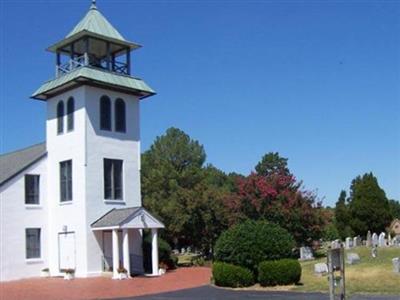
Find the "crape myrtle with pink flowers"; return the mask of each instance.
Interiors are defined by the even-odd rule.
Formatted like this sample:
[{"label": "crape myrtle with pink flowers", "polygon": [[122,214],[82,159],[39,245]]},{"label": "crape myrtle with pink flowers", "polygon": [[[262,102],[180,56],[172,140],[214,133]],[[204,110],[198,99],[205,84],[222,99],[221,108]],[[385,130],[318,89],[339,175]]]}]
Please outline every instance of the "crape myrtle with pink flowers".
[{"label": "crape myrtle with pink flowers", "polygon": [[286,229],[294,238],[298,246],[308,244],[321,237],[325,225],[324,210],[315,193],[304,189],[301,182],[290,171],[287,163],[288,159],[272,152],[265,154],[252,173],[246,176],[234,173],[226,174],[214,166],[205,164],[206,154],[203,146],[180,129],[174,128],[169,128],[164,135],[156,138],[150,149],[142,154],[142,193],[144,206],[161,219],[166,227],[161,236],[173,247],[177,248],[190,246],[211,254],[216,241],[222,232],[234,225],[249,220],[264,220],[278,225]]}]

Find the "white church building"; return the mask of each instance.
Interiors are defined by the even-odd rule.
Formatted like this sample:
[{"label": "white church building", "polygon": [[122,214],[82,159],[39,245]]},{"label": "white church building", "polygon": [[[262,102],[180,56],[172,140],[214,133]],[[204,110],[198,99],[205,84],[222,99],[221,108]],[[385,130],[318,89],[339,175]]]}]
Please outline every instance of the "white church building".
[{"label": "white church building", "polygon": [[47,108],[46,129],[46,142],[0,156],[0,277],[1,281],[40,276],[41,269],[49,269],[50,276],[62,276],[66,270],[73,269],[76,277],[98,276],[107,271],[111,271],[115,279],[118,275],[118,268],[125,268],[129,274],[144,273],[142,243],[144,228],[152,232],[152,275],[158,275],[157,230],[165,226],[142,207],[140,185],[140,101],[156,93],[142,80],[132,76],[130,54],[140,46],[125,39],[105,18],[93,3],[85,16],[66,37],[48,48],[56,56],[55,77],[42,85],[31,97],[45,102]]}]

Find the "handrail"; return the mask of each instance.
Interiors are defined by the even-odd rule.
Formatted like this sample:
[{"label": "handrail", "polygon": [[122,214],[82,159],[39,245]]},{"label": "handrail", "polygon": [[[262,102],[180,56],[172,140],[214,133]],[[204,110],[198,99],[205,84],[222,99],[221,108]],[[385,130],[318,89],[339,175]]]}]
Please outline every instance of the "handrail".
[{"label": "handrail", "polygon": [[84,66],[90,66],[117,73],[127,75],[129,75],[128,67],[127,63],[117,61],[105,58],[99,59],[93,55],[89,55],[86,53],[78,57],[71,58],[69,61],[61,65],[56,65],[56,78]]}]

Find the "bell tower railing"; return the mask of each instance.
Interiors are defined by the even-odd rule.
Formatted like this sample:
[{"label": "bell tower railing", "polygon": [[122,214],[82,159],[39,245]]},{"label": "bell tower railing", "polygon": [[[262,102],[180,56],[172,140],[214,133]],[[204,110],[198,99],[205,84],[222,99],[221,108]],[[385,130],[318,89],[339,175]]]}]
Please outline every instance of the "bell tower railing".
[{"label": "bell tower railing", "polygon": [[115,58],[97,58],[96,56],[85,53],[84,55],[73,57],[69,59],[70,60],[63,64],[56,64],[56,77],[59,77],[75,70],[81,67],[89,66],[92,67],[124,75],[130,75],[129,63],[120,62],[115,60]]}]

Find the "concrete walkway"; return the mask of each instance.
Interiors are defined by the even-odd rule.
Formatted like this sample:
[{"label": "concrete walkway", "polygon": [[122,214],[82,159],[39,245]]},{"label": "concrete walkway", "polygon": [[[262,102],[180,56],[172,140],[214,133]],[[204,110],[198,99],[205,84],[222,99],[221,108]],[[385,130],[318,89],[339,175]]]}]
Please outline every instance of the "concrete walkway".
[{"label": "concrete walkway", "polygon": [[[171,292],[132,298],[118,299],[119,300],[185,300],[221,300],[219,299],[228,300],[244,300],[248,299],[255,300],[299,300],[329,300],[328,294],[318,293],[283,292],[259,291],[236,291],[228,289],[223,289],[214,287],[210,285],[201,287]],[[370,296],[356,295],[350,298],[352,300],[399,300],[400,296]]]}]

